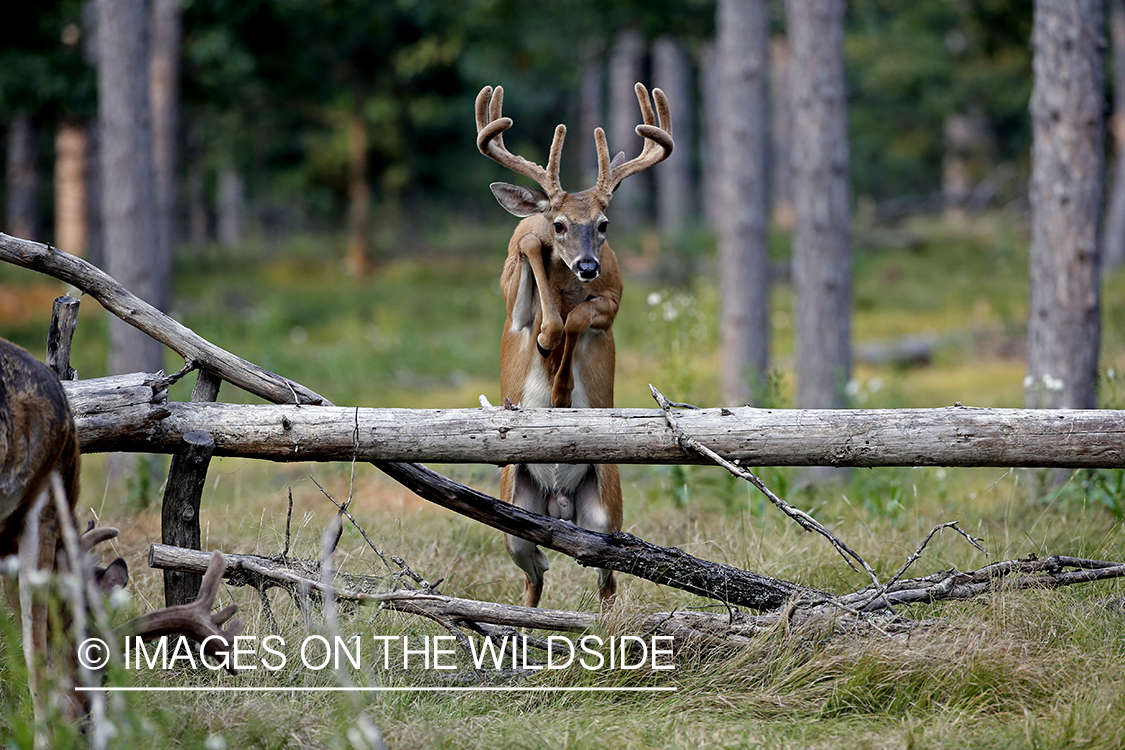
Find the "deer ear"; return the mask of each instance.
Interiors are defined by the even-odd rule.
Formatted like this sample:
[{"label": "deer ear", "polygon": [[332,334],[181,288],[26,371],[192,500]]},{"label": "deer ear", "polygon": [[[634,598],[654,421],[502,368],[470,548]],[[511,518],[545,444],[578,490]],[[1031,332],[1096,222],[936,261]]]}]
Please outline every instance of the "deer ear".
[{"label": "deer ear", "polygon": [[626,160],[624,151],[619,151],[613,158],[610,164],[610,169],[611,171],[625,163]]},{"label": "deer ear", "polygon": [[96,572],[96,583],[99,589],[103,592],[108,592],[116,587],[124,587],[128,581],[128,575],[127,564],[122,558],[118,557],[104,569],[99,568]]},{"label": "deer ear", "polygon": [[543,213],[549,208],[550,202],[546,193],[540,189],[499,182],[490,184],[490,188],[498,201],[507,211],[516,216],[522,218]]}]

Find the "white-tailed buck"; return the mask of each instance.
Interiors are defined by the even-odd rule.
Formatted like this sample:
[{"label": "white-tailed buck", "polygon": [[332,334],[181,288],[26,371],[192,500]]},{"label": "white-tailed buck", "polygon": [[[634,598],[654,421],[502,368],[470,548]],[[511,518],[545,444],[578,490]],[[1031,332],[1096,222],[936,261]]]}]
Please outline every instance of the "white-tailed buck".
[{"label": "white-tailed buck", "polygon": [[[106,568],[94,567],[85,554],[97,543],[117,536],[117,529],[89,529],[80,538],[73,522],[73,509],[79,492],[79,446],[77,432],[65,393],[54,372],[20,348],[0,338],[0,558],[19,554],[19,584],[9,587],[9,601],[19,614],[35,714],[41,715],[47,701],[74,719],[85,711],[85,701],[74,690],[78,677],[75,643],[69,631],[76,614],[70,601],[49,607],[46,591],[36,591],[33,582],[47,573],[70,571],[103,591],[127,583],[126,563],[119,557]],[[120,633],[146,638],[181,632],[202,641],[210,635],[229,640],[240,632],[241,623],[235,618],[225,630],[217,627],[233,616],[236,604],[212,615],[209,610],[221,578],[222,566],[215,568],[214,561],[197,602],[142,615],[121,627]],[[40,678],[46,665],[55,684],[47,696]]]},{"label": "white-tailed buck", "polygon": [[[641,154],[626,163],[622,152],[611,161],[604,131],[598,127],[594,133],[599,172],[596,186],[575,194],[563,191],[559,178],[561,154],[566,128],[561,123],[555,130],[546,169],[507,151],[501,134],[512,126],[512,119],[502,116],[503,88],[484,87],[476,99],[477,146],[484,155],[537,183],[541,189],[497,182],[489,186],[502,207],[521,219],[511,239],[500,283],[508,312],[501,343],[501,395],[507,402],[528,407],[579,408],[612,408],[616,357],[612,329],[619,305],[623,285],[616,259],[606,240],[609,223],[605,212],[620,181],[665,160],[674,148],[668,100],[660,89],[654,89],[655,113],[646,88],[638,82],[635,89],[644,121],[635,130],[645,140]],[[584,528],[605,533],[621,530],[622,504],[618,470],[615,465],[518,464],[503,467],[500,498],[527,510],[570,521]],[[548,561],[537,545],[507,534],[504,541],[511,558],[526,574],[524,605],[538,606]],[[604,607],[617,590],[612,571],[599,570],[599,595]]]}]

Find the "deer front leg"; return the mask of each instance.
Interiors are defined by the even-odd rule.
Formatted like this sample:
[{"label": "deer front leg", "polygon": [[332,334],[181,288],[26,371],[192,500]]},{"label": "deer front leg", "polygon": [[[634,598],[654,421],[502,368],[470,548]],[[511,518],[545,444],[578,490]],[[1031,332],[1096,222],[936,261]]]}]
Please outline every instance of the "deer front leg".
[{"label": "deer front leg", "polygon": [[537,343],[541,353],[548,353],[557,348],[563,338],[563,321],[553,300],[543,260],[543,246],[539,238],[529,233],[520,238],[518,248],[521,255],[527,262],[536,284],[542,313],[540,330],[537,336]]},{"label": "deer front leg", "polygon": [[[564,326],[563,353],[552,383],[551,405],[556,408],[569,408],[571,404],[571,395],[574,387],[573,366],[573,358],[575,349],[580,336],[590,329],[605,331],[611,327],[618,308],[617,302],[605,297],[591,297],[576,306],[567,317]],[[613,365],[612,360],[609,365],[612,370]]]}]

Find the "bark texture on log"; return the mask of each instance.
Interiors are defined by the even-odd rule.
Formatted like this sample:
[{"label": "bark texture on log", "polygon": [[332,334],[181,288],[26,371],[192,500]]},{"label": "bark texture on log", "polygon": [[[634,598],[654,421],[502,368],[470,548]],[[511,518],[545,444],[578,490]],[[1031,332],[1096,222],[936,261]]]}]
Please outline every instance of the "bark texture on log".
[{"label": "bark texture on log", "polygon": [[[454,463],[536,463],[702,464],[710,461],[680,446],[659,409],[478,409],[423,410],[163,402],[162,382],[155,376],[135,375],[65,383],[84,452],[123,451],[175,453],[188,431],[203,430],[215,437],[215,456],[236,456],[283,461],[390,461]],[[1042,410],[957,407],[885,410],[686,409],[674,411],[682,431],[729,459],[745,466],[958,466],[1106,468],[1125,467],[1125,410]]]}]

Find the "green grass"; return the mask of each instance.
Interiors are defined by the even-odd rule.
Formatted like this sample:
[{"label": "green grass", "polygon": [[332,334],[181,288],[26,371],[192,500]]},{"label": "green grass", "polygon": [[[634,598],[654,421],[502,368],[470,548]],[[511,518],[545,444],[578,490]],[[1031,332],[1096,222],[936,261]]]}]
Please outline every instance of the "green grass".
[{"label": "green grass", "polygon": [[[539,676],[534,684],[573,686],[667,685],[676,693],[375,694],[132,693],[116,695],[108,710],[122,747],[361,748],[362,726],[374,725],[393,748],[698,748],[1115,748],[1125,730],[1125,619],[1108,603],[1125,596],[1125,583],[1104,583],[1055,592],[1004,592],[977,601],[916,606],[902,613],[929,624],[907,636],[778,629],[743,647],[680,647],[671,673],[567,670]],[[174,311],[178,318],[214,343],[305,384],[340,404],[423,407],[474,407],[481,392],[497,400],[496,364],[503,305],[496,285],[502,260],[503,233],[442,231],[410,257],[385,258],[370,280],[355,281],[341,274],[338,242],[306,239],[236,257],[185,256],[178,261]],[[1021,405],[1021,346],[1026,308],[1026,242],[1011,218],[995,214],[958,228],[929,220],[857,239],[855,333],[860,344],[933,330],[939,343],[929,367],[857,366],[856,406]],[[998,469],[854,469],[838,484],[806,487],[798,469],[765,467],[759,473],[772,489],[826,524],[885,576],[897,569],[934,525],[956,519],[991,552],[989,559],[949,531],[935,537],[910,574],[976,568],[998,559],[1057,553],[1123,559],[1121,472],[1082,473],[1060,489],[1040,490],[1033,474]],[[314,558],[333,508],[312,479],[338,499],[353,497],[352,511],[373,540],[452,595],[514,604],[521,598],[522,578],[505,554],[500,534],[414,497],[371,467],[214,460],[203,495],[203,547],[269,555],[284,548],[288,495],[293,495],[293,552]],[[838,593],[866,585],[820,538],[800,531],[748,486],[714,467],[622,466],[628,532],[702,557]],[[628,241],[615,243],[626,272],[626,292],[618,322],[618,405],[650,407],[650,381],[675,400],[717,403],[717,298],[706,247],[689,256],[699,273],[675,284],[644,270]],[[134,611],[155,608],[162,600],[161,577],[146,568],[145,547],[159,536],[159,503],[139,504],[105,481],[104,456],[86,457],[79,514],[122,527],[112,547],[130,563]],[[30,747],[29,708],[15,625],[7,616],[0,623],[0,747]],[[289,666],[275,674],[259,670],[235,677],[203,671],[111,673],[112,685],[338,685],[334,674]],[[1105,282],[1105,319],[1103,405],[1121,406],[1119,374],[1125,364],[1125,286],[1117,276]],[[543,606],[594,610],[594,574],[553,553]],[[622,614],[689,608],[725,609],[681,592],[622,576],[618,606]],[[446,631],[426,620],[367,608],[340,621],[344,635],[439,636]],[[774,403],[791,404],[791,293],[782,285],[773,297]],[[105,318],[89,300],[83,306],[74,360],[83,377],[102,374]],[[439,685],[431,669],[378,669],[368,663],[347,678],[357,685]],[[354,528],[341,538],[339,565],[352,573],[387,574]],[[0,319],[0,333],[35,349],[45,329],[50,309]],[[246,634],[264,637],[272,631],[256,595],[227,586],[220,598],[241,602]],[[286,643],[299,643],[309,632],[289,598],[275,590],[270,601]],[[44,285],[47,304],[58,285],[21,270],[0,268],[0,295]],[[496,494],[499,475],[493,466],[436,467],[460,481]],[[54,747],[80,746],[79,739],[57,722]],[[241,398],[227,385],[219,398]]]}]

